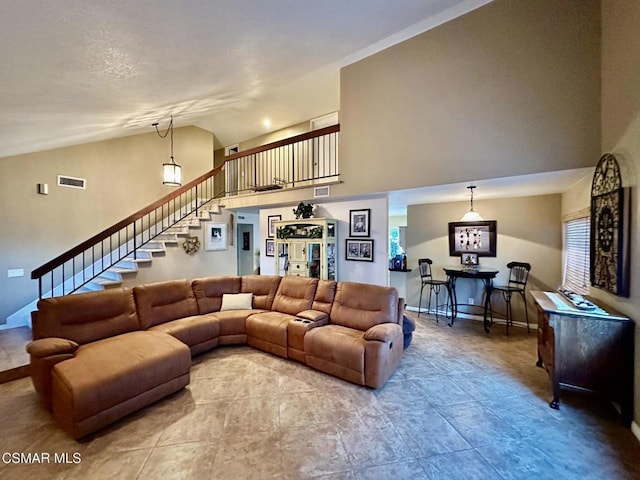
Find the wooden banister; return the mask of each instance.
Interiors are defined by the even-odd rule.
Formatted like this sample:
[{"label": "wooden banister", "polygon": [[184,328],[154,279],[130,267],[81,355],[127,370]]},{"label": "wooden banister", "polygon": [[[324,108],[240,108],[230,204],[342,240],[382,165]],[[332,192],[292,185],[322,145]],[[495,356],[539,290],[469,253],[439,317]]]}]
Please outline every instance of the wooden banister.
[{"label": "wooden banister", "polygon": [[204,181],[219,173],[222,169],[221,165],[171,192],[158,200],[118,222],[110,227],[95,235],[32,271],[31,276],[32,279],[38,279],[52,270],[57,267],[72,259],[86,250],[97,244],[153,211],[157,208],[169,202],[192,189]]},{"label": "wooden banister", "polygon": [[260,146],[240,152],[224,157],[226,162],[239,158],[244,157],[285,146],[300,142],[325,135],[338,132],[340,131],[340,124],[334,125],[304,133],[299,135]]}]

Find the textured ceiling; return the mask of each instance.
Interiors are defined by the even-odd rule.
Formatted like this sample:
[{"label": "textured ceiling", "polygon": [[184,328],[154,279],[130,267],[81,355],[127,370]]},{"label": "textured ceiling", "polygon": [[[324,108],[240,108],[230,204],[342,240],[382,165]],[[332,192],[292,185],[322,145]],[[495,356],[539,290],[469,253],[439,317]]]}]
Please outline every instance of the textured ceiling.
[{"label": "textured ceiling", "polygon": [[271,119],[271,131],[339,109],[339,67],[482,5],[490,0],[201,0],[2,0],[0,43],[2,74],[0,78],[0,157],[151,131],[151,123],[167,121],[171,113],[177,126],[194,124],[214,132],[223,146],[266,133],[261,121]]}]

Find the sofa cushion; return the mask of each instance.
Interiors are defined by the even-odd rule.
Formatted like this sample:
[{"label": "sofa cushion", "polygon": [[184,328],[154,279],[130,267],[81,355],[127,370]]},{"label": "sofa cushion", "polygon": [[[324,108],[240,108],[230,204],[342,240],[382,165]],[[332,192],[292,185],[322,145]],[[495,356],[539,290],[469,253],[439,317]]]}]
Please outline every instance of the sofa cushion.
[{"label": "sofa cushion", "polygon": [[302,311],[310,309],[312,305],[319,279],[295,276],[292,275],[283,277],[280,282],[271,309],[283,313],[294,315]]},{"label": "sofa cushion", "polygon": [[188,317],[157,325],[150,328],[149,331],[155,331],[167,333],[190,347],[218,338],[220,331],[220,320],[212,314],[206,315],[199,315]]},{"label": "sofa cushion", "polygon": [[140,325],[136,311],[133,294],[130,289],[110,289],[101,291],[92,292],[42,299],[38,301],[38,311],[33,317],[33,338],[57,337],[71,340],[81,345],[106,338],[140,329]]},{"label": "sofa cushion", "polygon": [[223,294],[221,307],[219,311],[238,310],[248,310],[252,309],[253,293],[239,293],[237,294]]},{"label": "sofa cushion", "polygon": [[339,325],[326,325],[309,330],[304,337],[304,348],[307,364],[327,373],[340,377],[359,384],[364,384],[365,358],[365,341],[363,337],[364,332]]},{"label": "sofa cushion", "polygon": [[199,314],[204,314],[219,311],[221,308],[223,294],[234,294],[240,292],[241,281],[241,277],[237,276],[222,276],[218,277],[210,277],[194,279],[192,282],[192,288],[197,302]]},{"label": "sofa cushion", "polygon": [[326,280],[319,280],[313,303],[311,308],[314,310],[321,311],[329,314],[335,297],[337,282]]},{"label": "sofa cushion", "polygon": [[394,288],[351,282],[339,282],[336,289],[336,293],[330,315],[330,323],[365,331],[375,325],[387,322],[398,323],[398,291]]},{"label": "sofa cushion", "polygon": [[147,329],[155,325],[198,314],[198,308],[190,282],[185,279],[146,284],[137,286],[133,288],[140,323],[143,329]]},{"label": "sofa cushion", "polygon": [[74,358],[57,364],[53,367],[53,405],[54,415],[68,427],[126,401],[158,386],[188,373],[191,365],[191,355],[187,346],[171,336],[159,332],[139,331],[111,337],[82,346],[77,350]]},{"label": "sofa cushion", "polygon": [[296,318],[292,315],[271,311],[252,315],[247,318],[246,325],[246,331],[249,338],[253,337],[287,348],[287,324]]},{"label": "sofa cushion", "polygon": [[271,310],[273,302],[281,277],[268,275],[248,275],[242,276],[241,283],[241,293],[253,293],[253,308],[256,309]]},{"label": "sofa cushion", "polygon": [[262,312],[265,310],[253,310],[232,310],[213,313],[214,316],[219,319],[220,327],[220,336],[235,335],[242,335],[246,334],[246,320],[250,315]]}]

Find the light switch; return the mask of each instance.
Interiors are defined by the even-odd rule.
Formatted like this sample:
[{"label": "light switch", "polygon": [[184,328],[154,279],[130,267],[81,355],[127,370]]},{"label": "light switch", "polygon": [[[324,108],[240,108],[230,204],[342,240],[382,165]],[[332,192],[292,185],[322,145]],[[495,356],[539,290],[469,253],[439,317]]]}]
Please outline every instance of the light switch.
[{"label": "light switch", "polygon": [[23,277],[24,275],[24,269],[9,269],[8,272],[8,277],[10,278],[19,277]]}]

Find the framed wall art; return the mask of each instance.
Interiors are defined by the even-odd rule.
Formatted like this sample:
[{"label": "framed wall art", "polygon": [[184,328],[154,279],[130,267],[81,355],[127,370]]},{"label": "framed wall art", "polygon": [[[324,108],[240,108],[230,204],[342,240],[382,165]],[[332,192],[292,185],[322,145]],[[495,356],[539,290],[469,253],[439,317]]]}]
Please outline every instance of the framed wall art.
[{"label": "framed wall art", "polygon": [[374,239],[346,239],[345,248],[345,260],[362,261],[373,262],[374,258]]},{"label": "framed wall art", "polygon": [[370,237],[370,217],[371,209],[360,209],[358,210],[350,210],[350,221],[349,236],[354,237]]},{"label": "framed wall art", "polygon": [[274,238],[276,233],[275,226],[275,222],[278,221],[282,220],[282,216],[280,215],[269,215],[268,217],[267,215],[268,231],[268,237],[270,238]]},{"label": "framed wall art", "polygon": [[222,223],[206,222],[205,227],[205,250],[208,251],[225,250],[228,248],[227,237],[227,223]]},{"label": "framed wall art", "polygon": [[620,297],[628,297],[630,293],[629,285],[630,271],[630,236],[629,232],[630,216],[630,192],[628,188],[623,188],[620,170],[617,160],[613,154],[606,154],[601,157],[594,173],[591,192],[590,269],[591,285],[602,289]]},{"label": "framed wall art", "polygon": [[265,255],[270,257],[274,257],[275,255],[275,240],[271,238],[267,238],[266,240],[265,238]]},{"label": "framed wall art", "polygon": [[448,224],[449,230],[449,244],[450,256],[460,256],[467,253],[473,253],[480,257],[496,257],[497,223],[494,219],[493,221],[461,222],[451,222]]}]

